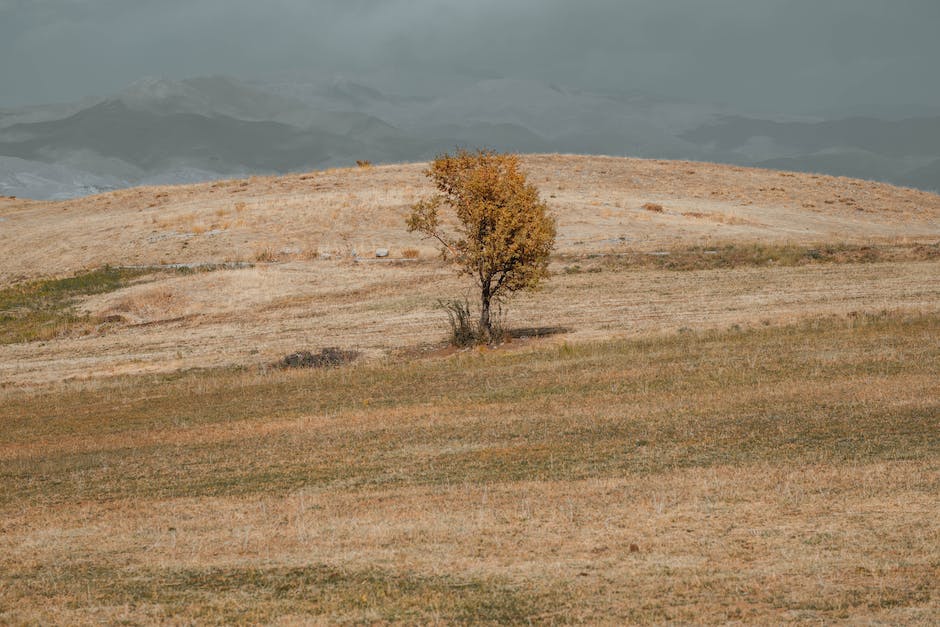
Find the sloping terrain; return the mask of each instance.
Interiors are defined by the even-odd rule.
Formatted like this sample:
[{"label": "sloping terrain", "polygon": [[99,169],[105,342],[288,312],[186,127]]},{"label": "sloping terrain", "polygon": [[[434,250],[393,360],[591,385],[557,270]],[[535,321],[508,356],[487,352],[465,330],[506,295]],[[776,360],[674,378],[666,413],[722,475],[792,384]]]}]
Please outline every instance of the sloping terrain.
[{"label": "sloping terrain", "polygon": [[[375,356],[436,345],[441,340],[443,315],[435,309],[439,298],[463,298],[469,287],[439,261],[434,246],[405,231],[408,205],[430,191],[419,164],[340,170],[173,187],[138,188],[56,203],[0,200],[0,285],[8,286],[51,276],[64,277],[104,266],[148,267],[186,264],[215,270],[185,274],[164,272],[113,291],[78,300],[74,307],[88,322],[78,329],[38,333],[53,340],[0,346],[0,378],[9,384],[226,365],[266,365],[295,350],[337,345]],[[510,323],[518,327],[567,327],[569,340],[592,340],[695,328],[787,322],[808,315],[901,308],[933,311],[940,303],[940,196],[861,181],[696,163],[544,155],[527,157],[524,165],[559,219],[558,247],[546,289],[512,303]],[[392,260],[373,259],[376,248],[389,248]]]},{"label": "sloping terrain", "polygon": [[[940,404],[940,196],[863,181],[698,163],[533,154],[523,164],[559,220],[558,246],[544,290],[512,300],[505,322],[510,342],[461,352],[444,346],[446,323],[437,301],[474,295],[428,244],[404,230],[408,206],[430,190],[418,163],[177,186],[137,188],[55,203],[0,198],[0,543],[0,623],[701,624],[860,623],[934,625],[940,620]],[[356,362],[336,368],[283,369],[275,365],[288,353],[333,348],[361,354]]]},{"label": "sloping terrain", "polygon": [[432,361],[400,360],[322,371],[265,372],[216,369],[176,376],[135,376],[21,393],[0,391],[0,623],[252,623],[697,624],[868,623],[932,625],[940,618],[940,525],[936,514],[940,498],[940,350],[937,313],[812,320],[786,327],[672,334],[632,341],[569,344]]},{"label": "sloping terrain", "polygon": [[[8,260],[0,270],[0,284],[36,276],[68,273],[105,264],[210,263],[253,260],[264,250],[349,257],[354,250],[366,256],[377,247],[416,248],[431,256],[434,246],[407,233],[403,226],[409,204],[430,191],[422,163],[221,181],[194,185],[138,188],[55,203],[0,200],[4,222],[0,236]],[[678,245],[698,245],[729,240],[744,242],[842,242],[863,243],[903,239],[931,241],[937,237],[940,196],[866,181],[698,163],[549,155],[527,157],[526,166],[531,178],[559,217],[558,252],[573,255],[636,249],[655,251]],[[662,212],[644,209],[649,202],[662,205]]]}]

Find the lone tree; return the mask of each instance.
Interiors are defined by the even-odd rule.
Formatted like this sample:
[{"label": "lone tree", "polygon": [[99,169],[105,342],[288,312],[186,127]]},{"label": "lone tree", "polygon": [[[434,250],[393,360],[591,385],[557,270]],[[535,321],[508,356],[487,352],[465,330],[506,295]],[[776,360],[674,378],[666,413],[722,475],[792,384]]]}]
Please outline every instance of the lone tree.
[{"label": "lone tree", "polygon": [[[426,173],[439,192],[414,204],[407,222],[409,232],[419,232],[440,242],[443,259],[454,261],[459,273],[473,276],[480,290],[479,336],[482,341],[492,341],[491,304],[505,298],[512,292],[534,289],[547,274],[548,259],[555,242],[556,223],[533,185],[529,184],[520,169],[518,156],[485,150],[474,152],[460,150],[453,156],[446,154],[434,159]],[[445,232],[438,217],[441,207],[450,208],[456,214],[457,225],[452,233]]]}]

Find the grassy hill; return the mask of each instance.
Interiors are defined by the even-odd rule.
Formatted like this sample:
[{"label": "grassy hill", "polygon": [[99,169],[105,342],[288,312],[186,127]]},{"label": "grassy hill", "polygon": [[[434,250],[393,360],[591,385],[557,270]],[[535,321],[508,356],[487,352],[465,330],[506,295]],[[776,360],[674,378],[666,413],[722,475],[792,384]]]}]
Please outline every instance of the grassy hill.
[{"label": "grassy hill", "polygon": [[[863,181],[696,163],[543,155],[526,157],[526,168],[559,218],[559,245],[545,290],[513,302],[507,320],[514,338],[498,348],[457,351],[444,347],[444,319],[435,302],[468,293],[429,245],[404,231],[406,206],[428,191],[420,164],[340,170],[187,186],[140,188],[62,202],[0,201],[0,623],[174,622],[565,623],[869,622],[935,624],[940,616],[940,523],[940,196]],[[363,357],[337,369],[281,370],[272,365],[289,352],[329,347],[356,350]],[[391,248],[391,261],[373,257],[377,247]]]}]

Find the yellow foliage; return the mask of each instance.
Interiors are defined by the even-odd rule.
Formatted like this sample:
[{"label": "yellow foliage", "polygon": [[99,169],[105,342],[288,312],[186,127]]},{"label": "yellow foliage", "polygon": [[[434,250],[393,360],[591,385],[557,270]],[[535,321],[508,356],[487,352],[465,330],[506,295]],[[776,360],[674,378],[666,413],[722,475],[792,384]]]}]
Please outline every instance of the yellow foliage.
[{"label": "yellow foliage", "polygon": [[[493,300],[500,300],[512,292],[534,289],[547,274],[548,259],[555,242],[556,223],[534,185],[529,184],[520,167],[518,156],[487,151],[472,152],[461,150],[454,155],[443,155],[434,160],[426,173],[439,192],[414,204],[407,222],[409,231],[419,232],[440,242],[444,258],[454,262],[460,273],[473,277],[480,288],[481,309],[480,330],[487,339],[492,331],[490,320],[490,305]],[[439,211],[443,206],[456,214],[458,225],[453,233],[444,232],[440,224]]]}]

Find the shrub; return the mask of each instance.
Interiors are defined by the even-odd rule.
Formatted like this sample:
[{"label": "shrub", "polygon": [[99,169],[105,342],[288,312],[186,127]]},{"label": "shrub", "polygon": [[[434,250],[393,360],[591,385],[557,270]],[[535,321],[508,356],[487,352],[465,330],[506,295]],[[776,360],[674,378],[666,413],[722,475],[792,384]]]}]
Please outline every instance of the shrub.
[{"label": "shrub", "polygon": [[466,300],[439,300],[437,306],[447,314],[450,330],[449,343],[455,346],[462,347],[471,346],[508,338],[509,334],[503,320],[502,310],[498,308],[491,320],[491,326],[488,331],[484,330],[472,312],[469,304]]},{"label": "shrub", "polygon": [[358,351],[349,351],[331,347],[322,349],[319,353],[312,353],[308,351],[301,351],[285,356],[275,365],[280,368],[330,368],[344,365],[356,360],[359,356]]},{"label": "shrub", "polygon": [[451,331],[450,338],[450,343],[456,346],[469,346],[477,343],[479,335],[477,326],[472,319],[469,304],[465,301],[456,300],[446,301],[438,301],[438,305],[447,315]]},{"label": "shrub", "polygon": [[264,247],[258,248],[255,250],[254,259],[255,261],[264,263],[267,262],[269,263],[278,261],[278,254],[270,247]]}]

